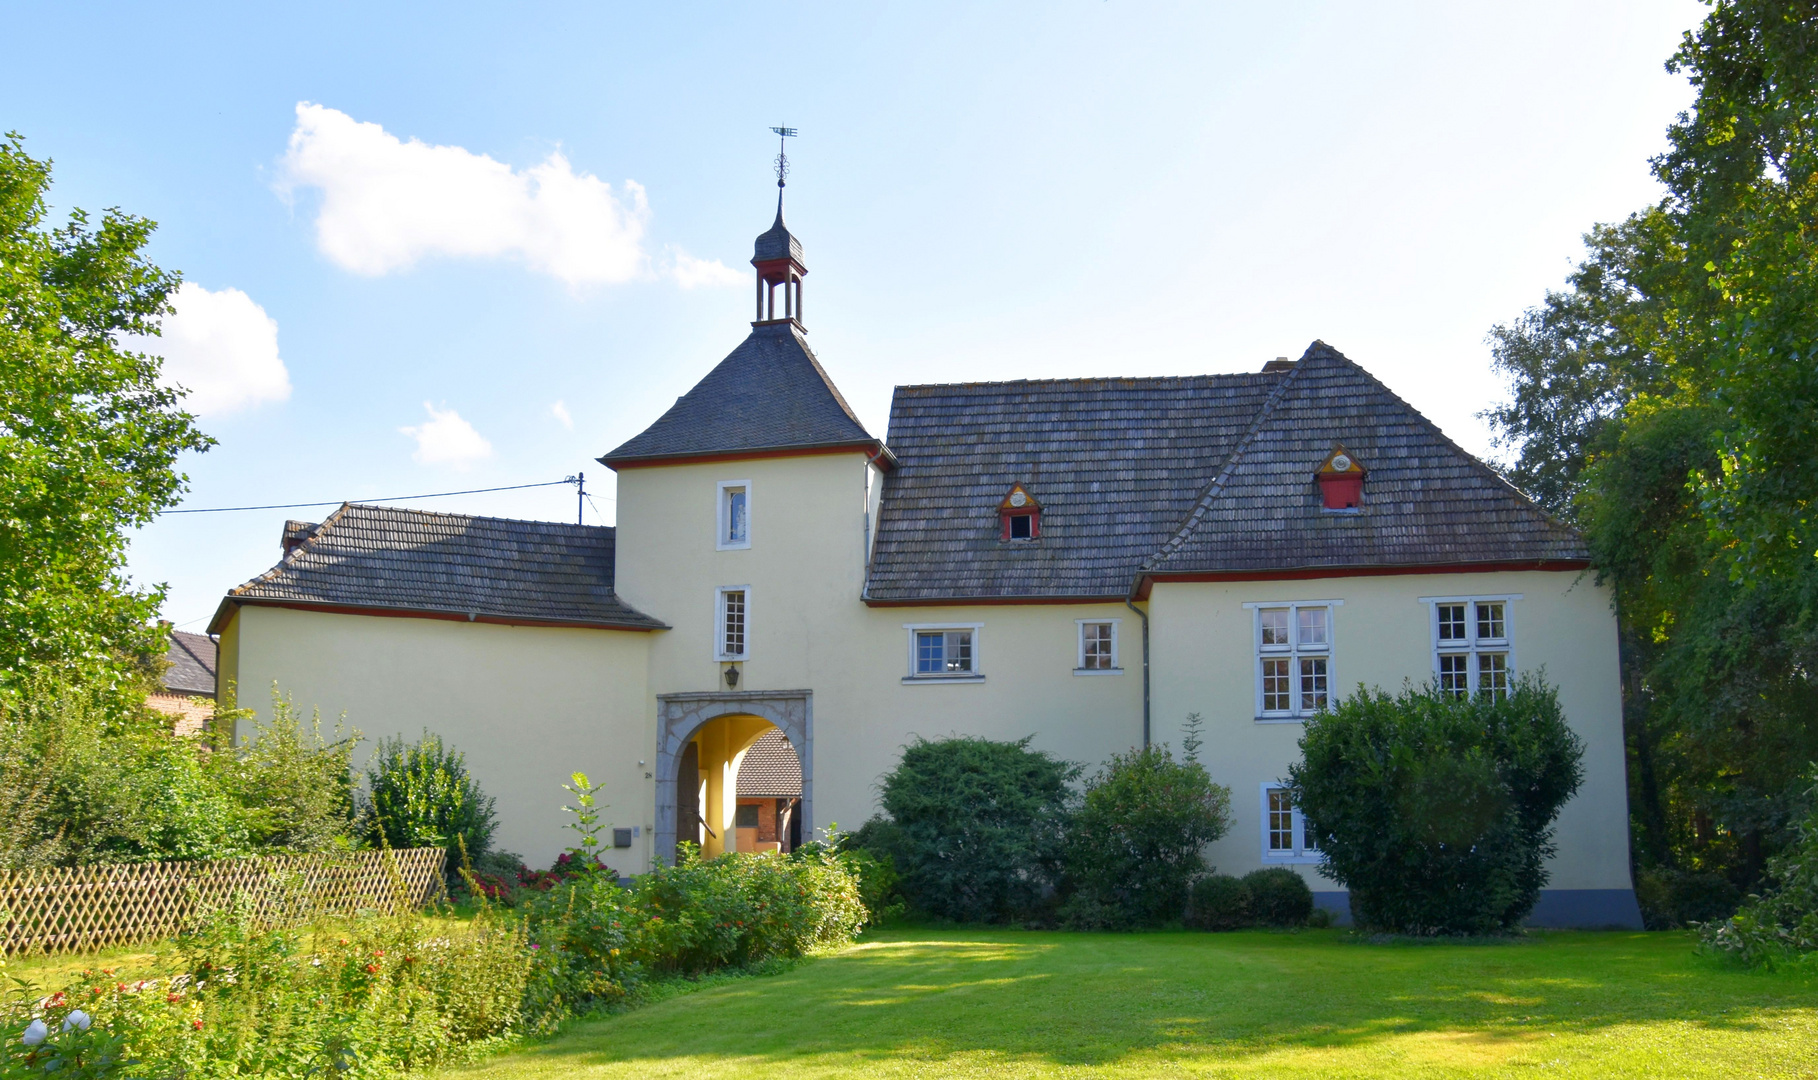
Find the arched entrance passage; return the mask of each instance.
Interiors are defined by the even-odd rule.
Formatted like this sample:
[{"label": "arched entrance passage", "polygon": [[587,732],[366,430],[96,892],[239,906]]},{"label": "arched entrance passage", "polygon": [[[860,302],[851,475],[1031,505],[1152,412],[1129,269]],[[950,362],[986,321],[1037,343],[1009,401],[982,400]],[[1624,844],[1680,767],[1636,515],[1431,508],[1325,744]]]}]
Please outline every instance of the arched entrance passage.
[{"label": "arched entrance passage", "polygon": [[714,835],[705,836],[704,852],[712,855],[724,850],[736,827],[736,781],[740,755],[774,725],[792,742],[801,763],[800,829],[804,840],[813,835],[813,801],[812,691],[711,692],[658,695],[655,839],[653,859],[671,862],[678,837],[678,779],[684,754],[690,745],[696,746],[696,766],[705,779],[705,790],[696,787],[700,816]]}]

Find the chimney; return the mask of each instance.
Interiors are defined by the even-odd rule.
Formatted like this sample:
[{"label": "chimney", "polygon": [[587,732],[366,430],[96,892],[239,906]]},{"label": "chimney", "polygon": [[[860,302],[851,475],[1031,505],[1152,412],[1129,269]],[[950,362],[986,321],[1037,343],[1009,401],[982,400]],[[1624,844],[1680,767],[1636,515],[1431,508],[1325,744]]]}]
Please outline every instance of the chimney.
[{"label": "chimney", "polygon": [[1264,364],[1262,373],[1284,373],[1292,370],[1295,365],[1294,361],[1285,356],[1280,356]]}]

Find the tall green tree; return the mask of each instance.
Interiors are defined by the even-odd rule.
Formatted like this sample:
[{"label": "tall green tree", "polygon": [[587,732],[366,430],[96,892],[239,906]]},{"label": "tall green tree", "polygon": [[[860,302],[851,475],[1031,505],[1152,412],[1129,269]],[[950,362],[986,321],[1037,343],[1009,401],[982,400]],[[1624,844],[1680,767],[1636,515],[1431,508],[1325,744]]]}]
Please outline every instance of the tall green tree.
[{"label": "tall green tree", "polygon": [[17,133],[0,140],[0,693],[15,693],[28,672],[45,669],[113,690],[122,704],[131,701],[165,647],[154,621],[163,589],[136,587],[124,574],[128,530],[144,525],[179,499],[187,479],[173,467],[183,450],[203,451],[213,443],[179,406],[180,391],[158,385],[159,359],[121,347],[122,335],[154,335],[180,277],[155,266],[144,252],[155,223],[111,208],[95,223],[80,209],[62,227],[47,227],[51,164],[30,157]]},{"label": "tall green tree", "polygon": [[1690,80],[1697,98],[1668,128],[1669,149],[1652,163],[1668,194],[1657,206],[1587,235],[1588,256],[1559,293],[1491,335],[1492,352],[1514,390],[1510,402],[1486,414],[1514,454],[1510,478],[1586,531],[1600,575],[1615,586],[1622,623],[1625,711],[1639,854],[1644,865],[1725,872],[1738,886],[1752,886],[1803,811],[1801,775],[1818,749],[1818,506],[1818,162],[1818,4],[1810,0],[1717,0],[1667,64]]}]

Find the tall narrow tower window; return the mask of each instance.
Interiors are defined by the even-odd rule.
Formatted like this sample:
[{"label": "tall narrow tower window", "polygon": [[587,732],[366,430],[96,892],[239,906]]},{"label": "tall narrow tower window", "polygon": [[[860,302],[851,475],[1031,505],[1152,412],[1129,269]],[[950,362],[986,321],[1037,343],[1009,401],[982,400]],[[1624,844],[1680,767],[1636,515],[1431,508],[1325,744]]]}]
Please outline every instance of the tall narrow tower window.
[{"label": "tall narrow tower window", "polygon": [[745,586],[718,588],[718,644],[716,658],[723,661],[743,661],[748,652],[748,591]]},{"label": "tall narrow tower window", "polygon": [[745,549],[751,547],[750,516],[751,486],[749,481],[719,481],[718,488],[717,536],[716,547],[720,550]]}]

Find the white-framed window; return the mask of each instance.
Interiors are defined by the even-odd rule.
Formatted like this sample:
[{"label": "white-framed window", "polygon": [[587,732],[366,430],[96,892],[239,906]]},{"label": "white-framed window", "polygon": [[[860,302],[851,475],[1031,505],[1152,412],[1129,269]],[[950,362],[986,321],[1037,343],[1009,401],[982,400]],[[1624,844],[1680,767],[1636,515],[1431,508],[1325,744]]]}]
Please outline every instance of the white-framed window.
[{"label": "white-framed window", "polygon": [[716,591],[716,659],[723,661],[743,661],[749,656],[750,592],[749,586],[721,586]]},{"label": "white-framed window", "polygon": [[747,480],[717,482],[717,525],[716,550],[750,549],[751,482]]},{"label": "white-framed window", "polygon": [[1456,697],[1479,694],[1491,697],[1507,697],[1515,674],[1511,618],[1513,603],[1523,598],[1519,595],[1475,597],[1423,597],[1420,601],[1429,605],[1434,658],[1434,676],[1439,689]]},{"label": "white-framed window", "polygon": [[1265,782],[1261,786],[1261,811],[1262,815],[1261,852],[1264,862],[1317,863],[1320,856],[1315,838],[1308,833],[1304,816],[1293,805],[1287,789],[1278,784]]},{"label": "white-framed window", "polygon": [[1256,664],[1256,718],[1266,721],[1301,720],[1329,706],[1332,687],[1333,611],[1342,601],[1317,601],[1245,604],[1253,611]]},{"label": "white-framed window", "polygon": [[908,634],[908,672],[903,681],[907,683],[922,682],[983,681],[980,646],[982,624],[904,624]]},{"label": "white-framed window", "polygon": [[1078,636],[1075,675],[1109,674],[1122,674],[1117,650],[1120,619],[1076,619]]}]

